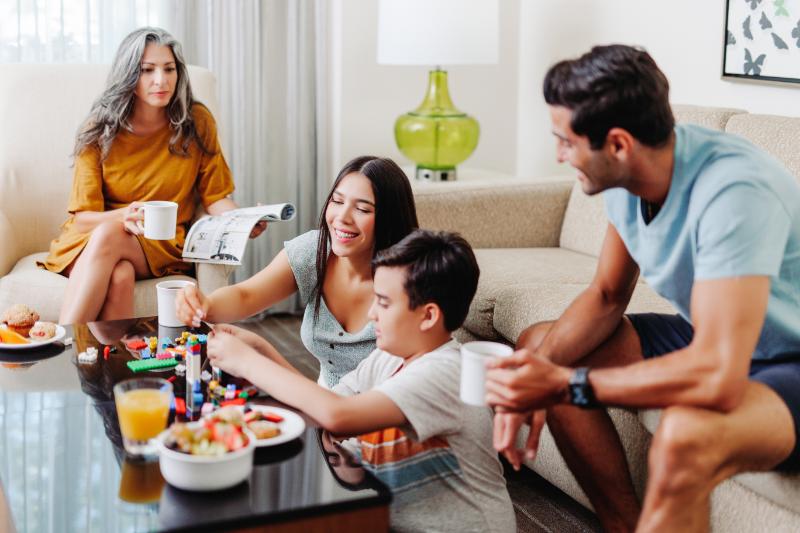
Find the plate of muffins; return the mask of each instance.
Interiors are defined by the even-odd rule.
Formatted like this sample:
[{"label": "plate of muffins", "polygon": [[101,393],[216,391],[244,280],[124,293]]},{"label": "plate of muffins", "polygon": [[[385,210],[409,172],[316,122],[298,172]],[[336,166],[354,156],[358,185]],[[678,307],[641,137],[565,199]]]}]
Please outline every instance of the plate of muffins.
[{"label": "plate of muffins", "polygon": [[66,331],[62,326],[49,322],[39,321],[38,313],[25,305],[17,304],[6,309],[0,316],[0,349],[7,350],[21,350],[39,347],[58,341],[65,337]]}]

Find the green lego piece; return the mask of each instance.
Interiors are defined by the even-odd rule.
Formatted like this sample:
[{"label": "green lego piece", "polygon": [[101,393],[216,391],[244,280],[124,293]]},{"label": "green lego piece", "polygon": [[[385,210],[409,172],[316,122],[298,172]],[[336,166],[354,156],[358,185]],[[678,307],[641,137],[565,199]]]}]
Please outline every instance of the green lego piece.
[{"label": "green lego piece", "polygon": [[134,372],[140,372],[169,367],[173,367],[178,364],[175,358],[162,359],[150,358],[151,359],[127,361],[127,367]]}]

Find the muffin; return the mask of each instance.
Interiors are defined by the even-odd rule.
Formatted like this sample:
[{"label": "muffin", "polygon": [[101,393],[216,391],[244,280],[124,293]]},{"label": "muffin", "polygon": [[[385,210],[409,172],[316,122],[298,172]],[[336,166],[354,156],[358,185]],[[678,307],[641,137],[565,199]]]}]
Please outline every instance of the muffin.
[{"label": "muffin", "polygon": [[23,304],[16,304],[7,309],[3,314],[0,321],[5,322],[10,330],[15,332],[24,337],[28,337],[29,333],[31,329],[39,318],[38,313]]},{"label": "muffin", "polygon": [[280,434],[280,428],[274,423],[264,420],[256,420],[248,423],[248,427],[255,435],[257,439],[264,439],[276,437]]},{"label": "muffin", "polygon": [[30,329],[29,335],[31,339],[41,341],[45,340],[50,339],[55,336],[56,330],[56,324],[49,322],[36,322],[31,330]]}]

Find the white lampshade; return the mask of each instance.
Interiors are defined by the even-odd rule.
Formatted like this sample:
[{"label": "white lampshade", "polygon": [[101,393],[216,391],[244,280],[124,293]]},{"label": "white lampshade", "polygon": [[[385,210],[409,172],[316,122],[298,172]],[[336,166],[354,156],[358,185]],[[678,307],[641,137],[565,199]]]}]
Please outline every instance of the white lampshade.
[{"label": "white lampshade", "polygon": [[498,0],[380,0],[379,8],[377,60],[379,64],[400,65],[420,65],[437,66],[496,63],[498,59]]}]

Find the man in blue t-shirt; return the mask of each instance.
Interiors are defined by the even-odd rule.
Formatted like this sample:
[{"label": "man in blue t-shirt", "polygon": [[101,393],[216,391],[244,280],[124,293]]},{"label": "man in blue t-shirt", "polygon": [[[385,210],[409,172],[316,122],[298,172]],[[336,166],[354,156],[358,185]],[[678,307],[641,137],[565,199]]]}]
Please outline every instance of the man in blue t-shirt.
[{"label": "man in blue t-shirt", "polygon": [[[526,454],[532,458],[545,417],[560,450],[607,530],[702,531],[709,527],[709,497],[716,484],[740,471],[800,469],[800,184],[780,163],[739,137],[691,125],[675,125],[668,99],[668,82],[651,57],[640,49],[618,45],[595,48],[578,59],[560,62],[550,69],[544,81],[544,96],[549,105],[559,161],[575,166],[585,194],[604,193],[609,223],[595,279],[556,322],[535,324],[521,334],[515,356],[490,363],[486,399],[495,406],[495,445],[518,468],[523,451],[515,449],[515,437],[523,420],[532,423]],[[649,454],[649,475],[644,502],[639,506],[618,435],[604,409],[577,409],[615,405],[636,408],[664,408]],[[678,315],[624,314],[640,273],[652,288],[674,305]]]}]

